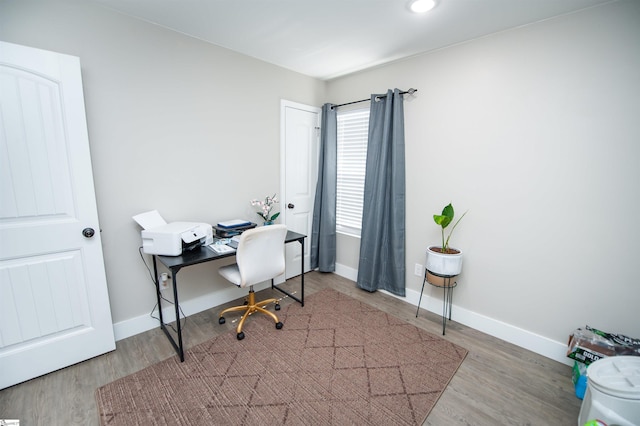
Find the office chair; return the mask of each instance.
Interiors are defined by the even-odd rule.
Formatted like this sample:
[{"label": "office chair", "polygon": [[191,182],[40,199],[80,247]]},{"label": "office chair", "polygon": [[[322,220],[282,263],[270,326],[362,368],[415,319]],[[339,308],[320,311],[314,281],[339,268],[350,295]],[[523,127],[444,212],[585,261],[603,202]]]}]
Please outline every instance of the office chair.
[{"label": "office chair", "polygon": [[224,315],[229,312],[245,311],[237,326],[237,339],[241,340],[245,337],[242,328],[247,317],[255,312],[267,314],[275,321],[276,329],[281,329],[283,325],[275,314],[265,309],[266,304],[275,303],[275,309],[279,311],[280,307],[278,300],[274,298],[256,302],[254,292],[253,285],[271,279],[273,284],[273,279],[285,272],[285,248],[284,243],[287,231],[286,225],[270,225],[251,229],[243,232],[240,236],[236,252],[236,264],[220,267],[218,271],[224,278],[239,287],[249,286],[248,300],[245,305],[228,308],[222,311],[219,316],[219,323],[224,325],[225,321]]}]

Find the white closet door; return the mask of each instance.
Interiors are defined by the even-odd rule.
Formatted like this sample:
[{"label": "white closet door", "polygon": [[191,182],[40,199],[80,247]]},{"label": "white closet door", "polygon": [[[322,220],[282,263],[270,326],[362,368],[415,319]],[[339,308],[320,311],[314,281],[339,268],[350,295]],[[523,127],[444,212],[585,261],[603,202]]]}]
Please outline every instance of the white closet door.
[{"label": "white closet door", "polygon": [[115,349],[115,344],[108,296],[91,166],[79,59],[71,56],[0,42],[0,389],[53,371]]},{"label": "white closet door", "polygon": [[290,230],[307,235],[305,243],[305,253],[300,254],[300,248],[298,244],[286,244],[286,271],[285,275],[287,279],[300,274],[302,261],[304,264],[304,270],[308,272],[310,265],[310,249],[314,201],[317,178],[321,111],[319,108],[282,100],[281,105],[282,163],[281,182],[283,186],[281,193],[280,207],[283,212],[284,222]]}]

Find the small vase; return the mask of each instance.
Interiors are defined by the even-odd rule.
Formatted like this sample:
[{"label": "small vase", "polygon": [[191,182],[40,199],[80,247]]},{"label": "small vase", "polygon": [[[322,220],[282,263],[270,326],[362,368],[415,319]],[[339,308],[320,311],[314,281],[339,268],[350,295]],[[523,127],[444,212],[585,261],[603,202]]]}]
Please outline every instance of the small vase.
[{"label": "small vase", "polygon": [[263,225],[265,226],[272,225],[274,222],[271,220],[267,221],[264,221]]}]

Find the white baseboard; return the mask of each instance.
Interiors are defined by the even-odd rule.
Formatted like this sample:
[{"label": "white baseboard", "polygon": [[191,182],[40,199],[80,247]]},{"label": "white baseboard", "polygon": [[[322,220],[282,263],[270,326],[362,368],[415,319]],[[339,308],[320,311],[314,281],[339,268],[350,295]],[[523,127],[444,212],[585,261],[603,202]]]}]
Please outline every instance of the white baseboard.
[{"label": "white baseboard", "polygon": [[[566,357],[566,342],[558,342],[523,329],[460,307],[453,304],[452,309],[452,320],[487,334],[567,365],[572,365],[572,360]],[[420,304],[421,308],[440,315],[442,314],[442,298],[434,298],[424,294]],[[381,289],[381,291],[417,307],[421,292],[407,288],[406,297],[399,297]],[[357,270],[340,264],[336,264],[336,274],[353,281],[357,281]]]},{"label": "white baseboard", "polygon": [[[247,288],[236,288],[230,287],[207,294],[184,302],[180,302],[181,311],[186,317],[194,314],[245,296],[247,293]],[[115,339],[117,341],[159,327],[158,313],[157,308],[153,313],[154,318],[149,314],[140,316],[113,324]],[[167,323],[175,321],[175,310],[174,306],[163,302],[163,318],[165,323]],[[259,291],[269,287],[271,282],[265,282],[265,283],[253,286],[255,291]],[[173,295],[169,291],[166,295]]]},{"label": "white baseboard", "polygon": [[[454,304],[452,308],[452,320],[472,328],[549,358],[568,365],[572,365],[572,361],[566,357],[566,343],[558,342],[523,329],[460,307]],[[242,297],[246,294],[246,289],[230,288],[213,292],[181,303],[182,312],[187,316],[197,313]],[[114,324],[115,339],[120,340],[158,327],[157,310],[153,313],[156,318],[152,318],[150,314],[137,317]],[[423,295],[420,307],[436,314],[442,314],[442,299]],[[357,270],[340,264],[336,264],[336,274],[353,281],[357,281]],[[388,292],[381,290],[383,292],[413,305],[417,307],[420,295],[419,291],[408,289],[404,298],[396,296]],[[172,305],[163,308],[163,316],[166,322],[171,322],[175,320],[175,313]],[[256,291],[267,288],[270,284],[265,283],[260,285],[254,286]]]}]

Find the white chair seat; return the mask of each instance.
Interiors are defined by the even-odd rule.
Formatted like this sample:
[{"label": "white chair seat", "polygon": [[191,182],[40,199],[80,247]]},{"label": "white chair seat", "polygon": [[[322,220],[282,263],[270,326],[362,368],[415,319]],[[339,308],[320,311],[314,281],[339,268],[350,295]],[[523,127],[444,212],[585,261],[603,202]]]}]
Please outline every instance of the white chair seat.
[{"label": "white chair seat", "polygon": [[241,286],[241,277],[238,265],[236,264],[230,264],[232,265],[223,266],[218,269],[219,274],[227,280],[239,287]]}]

